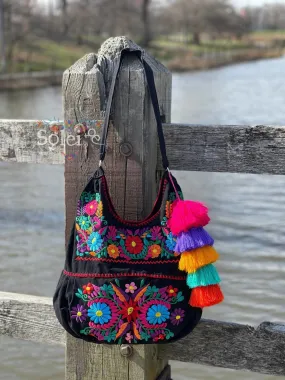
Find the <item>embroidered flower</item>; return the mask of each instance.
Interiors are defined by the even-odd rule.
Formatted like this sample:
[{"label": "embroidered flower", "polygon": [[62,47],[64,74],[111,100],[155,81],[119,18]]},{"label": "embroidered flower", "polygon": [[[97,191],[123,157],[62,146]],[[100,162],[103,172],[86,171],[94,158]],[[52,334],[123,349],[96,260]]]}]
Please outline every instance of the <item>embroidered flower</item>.
[{"label": "embroidered flower", "polygon": [[130,344],[133,338],[133,336],[129,331],[126,335],[125,340],[126,338],[126,342],[127,340]]},{"label": "embroidered flower", "polygon": [[160,334],[154,337],[153,340],[155,342],[159,341],[160,340],[165,340],[166,335],[164,333],[160,333]]},{"label": "embroidered flower", "polygon": [[97,302],[99,303],[93,303],[88,310],[88,315],[92,321],[96,324],[101,324],[101,325],[108,322],[111,318],[111,311],[109,306],[105,303]]},{"label": "embroidered flower", "polygon": [[125,301],[123,304],[122,302],[120,314],[122,315],[122,318],[127,320],[128,322],[135,321],[138,316],[138,308],[137,303],[130,299],[129,301]]},{"label": "embroidered flower", "polygon": [[72,308],[71,313],[71,317],[72,319],[76,319],[76,322],[82,322],[86,320],[87,316],[87,311],[82,305],[78,304],[77,306],[73,307]]},{"label": "embroidered flower", "polygon": [[117,246],[113,244],[110,244],[107,248],[108,255],[113,258],[117,258],[119,255],[119,250]]},{"label": "embroidered flower", "polygon": [[100,218],[97,217],[97,216],[93,216],[95,217],[92,217],[93,228],[93,230],[95,226],[95,229],[100,229],[101,227],[101,222]]},{"label": "embroidered flower", "polygon": [[134,282],[129,283],[131,284],[127,284],[125,285],[126,289],[125,292],[128,293],[132,293],[133,295],[134,291],[138,288],[137,287]]},{"label": "embroidered flower", "polygon": [[88,285],[83,285],[83,294],[88,294],[88,295],[92,293],[94,289],[93,284],[91,283],[86,284]]},{"label": "embroidered flower", "polygon": [[91,225],[89,218],[84,216],[80,216],[78,219],[79,224],[82,230],[87,230]]},{"label": "embroidered flower", "polygon": [[103,242],[101,235],[97,232],[94,232],[89,236],[87,244],[89,248],[90,251],[95,251],[99,250]]},{"label": "embroidered flower", "polygon": [[143,243],[139,236],[129,236],[126,238],[126,242],[125,244],[128,251],[133,254],[138,254],[142,251],[143,247]]},{"label": "embroidered flower", "polygon": [[148,256],[149,254],[152,258],[156,258],[160,255],[161,251],[161,247],[159,245],[155,244],[153,245],[151,245],[148,250]]},{"label": "embroidered flower", "polygon": [[89,215],[89,216],[94,215],[97,209],[98,203],[94,200],[92,200],[92,201],[86,204],[85,209],[85,213]]},{"label": "embroidered flower", "polygon": [[167,289],[166,291],[168,295],[168,296],[173,297],[175,297],[177,295],[178,289],[179,288],[173,288],[173,287],[171,284]]},{"label": "embroidered flower", "polygon": [[182,309],[181,308],[177,308],[171,313],[170,320],[173,325],[179,325],[183,320],[185,315],[185,311]]},{"label": "embroidered flower", "polygon": [[168,319],[170,314],[168,310],[165,305],[159,304],[155,304],[149,308],[147,312],[147,321],[151,324],[160,324],[164,322]]},{"label": "embroidered flower", "polygon": [[173,233],[169,233],[169,235],[167,237],[166,244],[167,248],[171,251],[174,251],[176,244],[176,240],[174,240],[174,238],[172,234]]}]

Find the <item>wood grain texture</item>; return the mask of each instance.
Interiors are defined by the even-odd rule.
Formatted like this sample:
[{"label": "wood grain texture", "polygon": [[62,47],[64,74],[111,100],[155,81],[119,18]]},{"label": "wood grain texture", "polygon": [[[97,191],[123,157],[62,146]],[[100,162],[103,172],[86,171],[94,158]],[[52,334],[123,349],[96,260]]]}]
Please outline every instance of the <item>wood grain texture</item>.
[{"label": "wood grain texture", "polygon": [[50,130],[48,122],[44,123],[40,120],[29,121],[27,120],[0,120],[0,161],[14,162],[37,163],[63,164],[65,159],[63,153],[65,148],[61,144],[62,139],[59,138],[59,141],[52,136],[53,132]]},{"label": "wood grain texture", "polygon": [[47,344],[65,345],[65,333],[56,318],[54,312],[51,298],[34,296],[30,295],[12,293],[0,292],[0,334],[8,336],[13,338],[20,339]]},{"label": "wood grain texture", "polygon": [[[178,170],[245,173],[285,175],[285,127],[263,126],[212,126],[194,125],[164,124],[164,130],[169,160],[171,169]],[[64,164],[63,146],[53,146],[49,143],[41,146],[36,143],[40,141],[36,134],[39,132],[38,121],[0,120],[0,161],[18,162]],[[115,195],[121,193],[124,175],[118,171],[119,165],[123,167],[132,165],[134,171],[141,161],[142,157],[136,153],[137,143],[132,141],[132,128],[128,132],[128,138],[124,138],[124,134],[111,128],[108,140],[108,149],[107,170],[111,173],[112,191],[119,212],[123,213],[123,206],[128,200]],[[86,180],[93,171],[98,159],[98,145],[91,144],[88,138],[82,138],[80,147],[70,148],[68,153],[75,155],[88,166],[87,171],[84,175]],[[170,114],[170,85],[168,80],[160,94],[162,107],[161,111],[169,120]],[[145,143],[143,156],[148,156],[151,163],[158,162],[158,168],[162,170],[159,149],[150,149]],[[131,141],[135,149],[133,154],[129,160],[119,154],[120,143],[124,141]],[[121,103],[121,109],[129,106],[125,96],[120,99],[118,94],[125,84],[119,82],[117,88],[116,101]],[[119,129],[130,125],[125,112],[121,112],[120,119]],[[132,214],[140,215],[142,211],[131,204]],[[91,115],[91,110],[86,113],[95,119],[100,119],[102,114],[98,112]],[[146,181],[144,192],[151,195],[153,190]],[[45,127],[47,139],[53,134]],[[148,131],[149,137],[156,139],[154,132]],[[72,164],[73,170],[81,171],[81,167],[78,161],[76,170]],[[112,181],[116,176],[120,177],[121,181]],[[139,172],[135,178],[140,185]],[[73,115],[73,109],[66,114]],[[153,154],[158,157],[153,159]],[[146,108],[149,113],[150,108]]]},{"label": "wood grain texture", "polygon": [[187,125],[170,124],[164,126],[168,154],[171,168],[177,170],[220,172],[274,174],[285,174],[285,127],[261,126],[217,126]]},{"label": "wood grain texture", "polygon": [[[112,110],[113,127],[111,127],[107,142],[107,152],[104,164],[109,184],[110,191],[115,207],[122,216],[129,219],[137,220],[143,217],[151,208],[156,196],[156,166],[157,149],[156,126],[154,122],[154,116],[148,109],[148,94],[146,88],[142,66],[138,59],[132,56],[127,55],[124,59],[117,83]],[[64,120],[70,119],[74,122],[82,122],[100,118],[104,109],[108,95],[114,66],[114,58],[118,56],[122,48],[139,49],[139,47],[124,37],[108,39],[102,46],[97,55],[91,54],[85,56],[64,73],[63,85],[64,103]],[[90,379],[115,380],[121,379],[128,380],[155,380],[168,362],[158,359],[156,346],[142,346],[135,348],[133,357],[126,359],[121,356],[118,346],[99,346],[85,342],[81,342],[68,335],[66,353],[66,380]],[[65,163],[65,186],[66,208],[66,241],[67,243],[75,214],[77,200],[89,178],[98,167],[98,158],[99,144],[94,144],[87,138],[82,137],[80,146],[66,146],[66,153],[75,157],[72,161]],[[152,64],[159,91],[162,86],[164,91],[159,95],[162,100],[170,93],[170,84],[164,77],[164,73],[170,79],[170,74],[163,66],[146,55],[146,59]],[[127,158],[120,153],[120,144],[128,141],[132,145],[133,153]],[[167,101],[164,109],[170,111],[169,99]],[[170,120],[169,113],[166,120]],[[164,78],[162,83],[159,78]]]},{"label": "wood grain texture", "polygon": [[[90,372],[94,380],[108,380],[113,378],[107,376],[111,374],[117,380],[124,380],[129,378],[124,375],[132,376],[138,380],[142,379],[145,371],[157,371],[157,376],[163,368],[157,366],[153,368],[147,365],[149,355],[154,357],[180,361],[188,363],[192,362],[200,364],[234,369],[251,371],[275,375],[285,375],[285,324],[264,322],[256,328],[246,325],[202,319],[193,332],[183,339],[171,344],[157,346],[153,345],[149,346],[134,346],[134,355],[129,359],[124,358],[120,355],[118,346],[87,344],[80,340],[67,338],[68,350],[67,363],[70,379],[89,379]],[[20,339],[47,344],[64,345],[66,334],[55,317],[50,298],[10,293],[0,292],[0,334]],[[81,357],[81,361],[74,360],[76,356]],[[162,373],[162,380],[169,380],[164,378]]]},{"label": "wood grain texture", "polygon": [[202,320],[193,332],[185,338],[169,345],[160,346],[159,355],[170,360],[175,360],[234,369],[239,370],[245,370],[274,375],[285,375],[285,325],[275,323],[265,322],[256,328],[250,326],[218,321]]}]

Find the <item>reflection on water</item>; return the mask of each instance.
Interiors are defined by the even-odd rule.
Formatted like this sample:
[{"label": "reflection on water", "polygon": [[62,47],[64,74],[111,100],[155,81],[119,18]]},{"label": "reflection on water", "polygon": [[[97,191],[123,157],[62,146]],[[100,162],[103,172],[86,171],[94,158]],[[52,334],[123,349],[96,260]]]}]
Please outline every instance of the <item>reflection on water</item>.
[{"label": "reflection on water", "polygon": [[[222,256],[218,265],[226,298],[224,303],[205,312],[205,317],[256,325],[265,320],[284,321],[285,254],[284,250],[285,240],[284,230],[285,218],[285,178],[281,176],[234,174],[223,173],[202,173],[176,172],[186,196],[206,202],[210,206],[212,222],[208,229],[216,239],[216,246]],[[0,212],[0,251],[3,258],[0,264],[0,290],[52,296],[63,262],[64,238],[64,216],[63,167],[46,165],[10,164],[1,163],[0,168],[1,181],[0,192],[1,203]],[[284,124],[284,107],[285,91],[283,71],[284,59],[238,65],[206,72],[173,75],[173,122],[232,124]],[[64,370],[64,350],[1,337],[1,380],[34,379],[62,379]],[[44,119],[61,118],[61,91],[59,87],[13,93],[0,93],[0,118],[15,118]],[[265,380],[273,377],[175,362],[173,366],[173,380],[200,379]]]}]

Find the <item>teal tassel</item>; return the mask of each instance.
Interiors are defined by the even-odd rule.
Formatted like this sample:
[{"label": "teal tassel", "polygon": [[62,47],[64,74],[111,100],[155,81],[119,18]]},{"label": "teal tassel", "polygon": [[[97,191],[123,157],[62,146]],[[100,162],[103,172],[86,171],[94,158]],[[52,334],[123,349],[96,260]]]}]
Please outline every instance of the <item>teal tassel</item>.
[{"label": "teal tassel", "polygon": [[220,283],[220,278],[218,273],[214,265],[210,264],[200,268],[195,272],[187,274],[187,284],[191,289],[202,286],[214,285]]}]

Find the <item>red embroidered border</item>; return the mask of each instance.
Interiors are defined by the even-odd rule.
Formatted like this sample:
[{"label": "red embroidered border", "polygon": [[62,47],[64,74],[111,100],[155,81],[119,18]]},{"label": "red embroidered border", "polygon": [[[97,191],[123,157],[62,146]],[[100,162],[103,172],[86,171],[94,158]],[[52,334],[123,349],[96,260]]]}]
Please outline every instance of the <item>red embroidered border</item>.
[{"label": "red embroidered border", "polygon": [[[146,225],[153,220],[160,214],[161,208],[155,214],[151,216],[151,214],[145,219],[141,221],[128,221],[121,218],[117,213],[112,202],[108,187],[107,180],[105,176],[105,174],[102,178],[103,189],[108,202],[109,209],[113,216],[119,221],[124,224],[132,226],[142,226]],[[156,200],[153,206],[152,211],[153,211],[157,204],[159,197],[162,192],[162,197],[164,193],[168,181],[165,177],[161,182],[159,192],[158,192]]]},{"label": "red embroidered border", "polygon": [[104,258],[88,257],[79,257],[79,256],[74,260],[79,261],[92,261],[117,263],[132,264],[161,264],[178,263],[179,261],[179,259],[168,260],[162,261],[164,260],[155,261],[151,261],[143,260],[139,261],[131,260],[121,260]]},{"label": "red embroidered border", "polygon": [[62,270],[64,274],[70,277],[87,278],[110,278],[131,277],[139,277],[152,278],[161,279],[182,280],[186,280],[186,276],[180,276],[164,275],[158,274],[136,273],[117,273],[113,274],[109,273],[81,273],[69,272],[65,270]]}]

